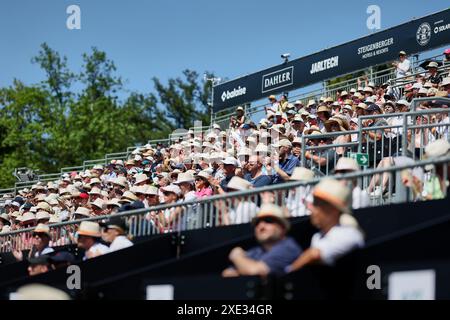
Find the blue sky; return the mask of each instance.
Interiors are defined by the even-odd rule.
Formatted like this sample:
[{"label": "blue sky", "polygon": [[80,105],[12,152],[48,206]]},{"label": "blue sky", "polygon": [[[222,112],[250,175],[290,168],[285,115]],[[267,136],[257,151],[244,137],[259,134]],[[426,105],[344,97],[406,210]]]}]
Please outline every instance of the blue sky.
[{"label": "blue sky", "polygon": [[[369,34],[366,24],[367,17],[366,8],[373,3],[381,7],[381,29],[447,8],[449,0],[419,1],[368,1],[364,0],[336,1],[284,1],[230,0],[226,1],[206,0],[157,0],[153,1],[135,0],[124,1],[88,0],[71,1],[61,0],[2,0],[0,4],[0,38],[2,42],[0,53],[0,87],[10,85],[15,77],[28,84],[40,82],[45,74],[36,66],[29,61],[38,52],[40,44],[45,42],[69,59],[69,66],[76,71],[81,70],[81,53],[89,51],[91,45],[105,51],[116,64],[119,73],[126,81],[127,89],[143,92],[152,91],[152,76],[164,80],[181,75],[182,70],[189,68],[202,73],[206,70],[215,72],[218,76],[232,78],[259,70],[281,62],[280,53],[290,52],[292,59]],[[67,30],[66,25],[66,9],[71,3],[81,7],[81,30]]]}]

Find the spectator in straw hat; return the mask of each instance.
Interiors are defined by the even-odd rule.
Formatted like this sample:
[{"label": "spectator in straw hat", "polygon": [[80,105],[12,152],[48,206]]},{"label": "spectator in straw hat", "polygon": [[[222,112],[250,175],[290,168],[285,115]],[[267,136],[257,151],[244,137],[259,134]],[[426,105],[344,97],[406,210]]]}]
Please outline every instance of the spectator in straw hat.
[{"label": "spectator in straw hat", "polygon": [[93,212],[93,214],[97,216],[102,215],[106,214],[105,213],[106,206],[105,201],[99,198],[92,202],[91,204],[91,208]]},{"label": "spectator in straw hat", "polygon": [[91,217],[92,214],[90,209],[86,207],[81,207],[81,206],[76,209],[76,210],[73,214],[73,219],[75,220],[80,219],[87,218]]},{"label": "spectator in straw hat", "polygon": [[124,219],[120,217],[111,217],[109,220],[103,223],[100,223],[100,226],[103,227],[103,231],[102,238],[105,242],[110,244],[109,247],[109,252],[111,252],[119,250],[133,246],[133,242],[128,239],[126,234],[128,227]]},{"label": "spectator in straw hat", "polygon": [[21,226],[24,228],[32,227],[36,225],[36,218],[34,213],[30,212],[27,212],[23,214],[21,218]]},{"label": "spectator in straw hat", "polygon": [[245,123],[246,120],[244,108],[240,106],[236,109],[236,114],[230,118],[230,127],[233,128],[237,129],[238,128]]},{"label": "spectator in straw hat", "polygon": [[432,83],[433,87],[437,87],[438,84],[442,82],[443,79],[441,74],[439,73],[438,72],[438,63],[434,61],[430,61],[426,67],[428,71],[428,74],[425,79],[427,81]]},{"label": "spectator in straw hat", "polygon": [[[341,181],[348,187],[352,190],[352,208],[357,209],[367,207],[370,205],[370,201],[369,196],[366,190],[362,190],[358,184],[356,179],[351,179],[353,180]],[[338,161],[336,165],[334,170],[335,174],[344,174],[348,173],[357,172],[360,170],[358,165],[355,159],[345,157],[341,157]]]},{"label": "spectator in straw hat", "polygon": [[50,215],[48,212],[41,210],[37,212],[36,217],[37,224],[48,224],[51,216]]},{"label": "spectator in straw hat", "polygon": [[292,120],[291,125],[290,135],[294,137],[301,137],[306,126],[304,121],[301,115],[300,114],[296,114]]},{"label": "spectator in straw hat", "polygon": [[399,61],[393,62],[392,64],[396,69],[396,77],[399,78],[405,77],[411,74],[411,64],[410,60],[407,59],[405,51],[400,51],[398,57],[399,55]]},{"label": "spectator in straw hat", "polygon": [[[50,232],[50,228],[46,225],[42,224],[38,224],[32,233],[32,247],[29,253],[29,257],[33,257],[36,258],[40,256],[49,254],[54,252],[53,248],[49,247],[49,244],[51,239]],[[13,254],[17,261],[23,261],[23,252],[19,250],[13,250]]]},{"label": "spectator in straw hat", "polygon": [[149,179],[147,175],[142,173],[141,174],[137,174],[135,177],[135,181],[134,185],[136,186],[140,186],[145,185],[149,183]]},{"label": "spectator in straw hat", "polygon": [[158,188],[154,186],[148,186],[145,192],[146,197],[146,201],[149,207],[151,207],[159,205],[159,197]]},{"label": "spectator in straw hat", "polygon": [[98,199],[102,197],[101,189],[97,187],[93,187],[89,193],[88,191],[88,193],[90,197],[90,202],[93,202]]},{"label": "spectator in straw hat", "polygon": [[283,210],[278,206],[271,204],[264,204],[253,221],[255,237],[259,244],[245,252],[240,246],[235,248],[229,253],[229,258],[233,265],[222,272],[222,277],[249,276],[266,276],[270,274],[278,276],[285,274],[285,267],[294,261],[297,256],[303,252],[293,238],[287,236],[290,225],[288,220],[284,217]]},{"label": "spectator in straw hat", "polygon": [[300,162],[299,159],[292,154],[292,143],[287,139],[282,139],[272,146],[276,148],[279,148],[277,161],[274,162],[274,169],[276,173],[273,179],[273,184],[281,183],[288,180],[292,173],[295,167],[299,166]]},{"label": "spectator in straw hat", "polygon": [[78,229],[77,234],[77,246],[85,251],[85,256],[84,254],[83,260],[85,260],[99,256],[105,254],[109,252],[109,248],[105,245],[100,242],[101,237],[101,233],[99,224],[95,222],[89,221],[82,221]]},{"label": "spectator in straw hat", "polygon": [[364,246],[364,237],[355,219],[351,216],[350,201],[351,191],[340,182],[331,178],[321,179],[321,182],[313,189],[313,202],[308,205],[311,212],[310,221],[319,231],[312,238],[310,248],[303,252],[291,265],[286,268],[286,271],[291,272],[312,264],[320,263],[331,266],[335,265],[336,261],[343,256],[356,249]]},{"label": "spectator in straw hat", "polygon": [[280,108],[280,104],[278,103],[275,95],[270,95],[268,99],[269,99],[270,105],[265,107],[266,118],[269,119],[269,117],[273,116],[277,111],[281,111]]},{"label": "spectator in straw hat", "polygon": [[321,131],[324,127],[324,123],[331,117],[331,113],[329,108],[325,105],[321,105],[317,110],[318,125]]},{"label": "spectator in straw hat", "polygon": [[[163,194],[164,200],[164,204],[174,204],[180,200],[181,194],[181,190],[178,185],[170,184],[170,185],[160,188]],[[173,208],[168,208],[164,210],[164,220],[163,224],[166,230],[172,230],[176,225],[179,221],[177,220],[179,213],[174,206]]]},{"label": "spectator in straw hat", "polygon": [[116,198],[106,201],[106,207],[105,214],[108,214],[106,215],[117,213],[121,205],[118,201],[120,201]]},{"label": "spectator in straw hat", "polygon": [[208,171],[204,170],[202,170],[194,177],[195,179],[195,196],[199,198],[210,196],[214,193],[210,185],[211,175]]},{"label": "spectator in straw hat", "polygon": [[225,176],[220,182],[214,180],[210,180],[217,193],[222,194],[228,192],[227,186],[230,180],[235,176],[236,170],[238,167],[238,161],[234,157],[228,156],[223,160],[221,162],[223,165],[223,172]]}]

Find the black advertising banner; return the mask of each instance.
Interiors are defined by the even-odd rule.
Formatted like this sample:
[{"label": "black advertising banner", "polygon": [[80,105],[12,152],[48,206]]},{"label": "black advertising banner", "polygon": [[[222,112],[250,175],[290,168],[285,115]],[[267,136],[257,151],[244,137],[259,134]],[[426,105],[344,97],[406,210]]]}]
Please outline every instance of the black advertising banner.
[{"label": "black advertising banner", "polygon": [[408,55],[443,46],[450,43],[450,8],[446,10],[396,26],[344,44],[303,57],[236,79],[214,86],[214,113],[225,108],[251,102],[266,97],[271,94],[292,90],[321,81],[368,67],[397,59],[399,51],[406,51]]}]

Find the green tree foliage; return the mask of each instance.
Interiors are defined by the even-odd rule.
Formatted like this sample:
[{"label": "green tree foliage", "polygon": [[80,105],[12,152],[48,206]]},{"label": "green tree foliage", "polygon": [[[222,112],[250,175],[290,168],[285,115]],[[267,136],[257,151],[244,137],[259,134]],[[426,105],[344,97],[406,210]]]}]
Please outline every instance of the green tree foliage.
[{"label": "green tree foliage", "polygon": [[38,54],[31,61],[42,69],[46,78],[40,83],[28,86],[16,79],[10,87],[0,88],[0,187],[10,187],[15,183],[12,173],[16,167],[30,167],[44,173],[58,172],[61,167],[79,165],[85,160],[90,159],[103,158],[106,153],[125,151],[128,146],[144,144],[149,140],[165,138],[176,128],[190,128],[196,120],[201,120],[205,125],[209,124],[210,110],[208,103],[211,92],[211,84],[201,81],[195,71],[185,70],[181,78],[169,79],[165,85],[158,78],[153,78],[154,92],[131,92],[121,101],[118,97],[120,92],[126,92],[121,77],[116,74],[117,70],[113,61],[103,52],[94,47],[90,52],[83,54],[83,64],[80,72],[72,72],[67,66],[67,58],[43,43]]}]

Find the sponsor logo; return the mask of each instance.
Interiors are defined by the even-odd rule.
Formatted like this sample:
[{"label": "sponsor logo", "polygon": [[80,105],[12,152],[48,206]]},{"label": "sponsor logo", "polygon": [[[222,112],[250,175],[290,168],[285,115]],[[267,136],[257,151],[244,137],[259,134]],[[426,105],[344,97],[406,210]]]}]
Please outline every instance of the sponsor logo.
[{"label": "sponsor logo", "polygon": [[247,90],[246,87],[242,87],[242,89],[239,85],[237,89],[235,88],[231,91],[224,91],[221,95],[221,99],[224,103],[227,100],[240,96],[245,95]]},{"label": "sponsor logo", "polygon": [[416,33],[416,39],[419,45],[424,46],[430,41],[431,37],[431,27],[429,23],[425,22],[420,25]]},{"label": "sponsor logo", "polygon": [[312,74],[326,70],[333,68],[338,67],[339,56],[335,56],[318,62],[313,63],[311,66],[310,74]]},{"label": "sponsor logo", "polygon": [[295,67],[291,66],[262,76],[262,93],[283,87],[293,84],[294,68]]},{"label": "sponsor logo", "polygon": [[450,30],[450,22],[449,24],[437,26],[435,26],[433,30],[435,35],[436,34],[447,30]]}]

